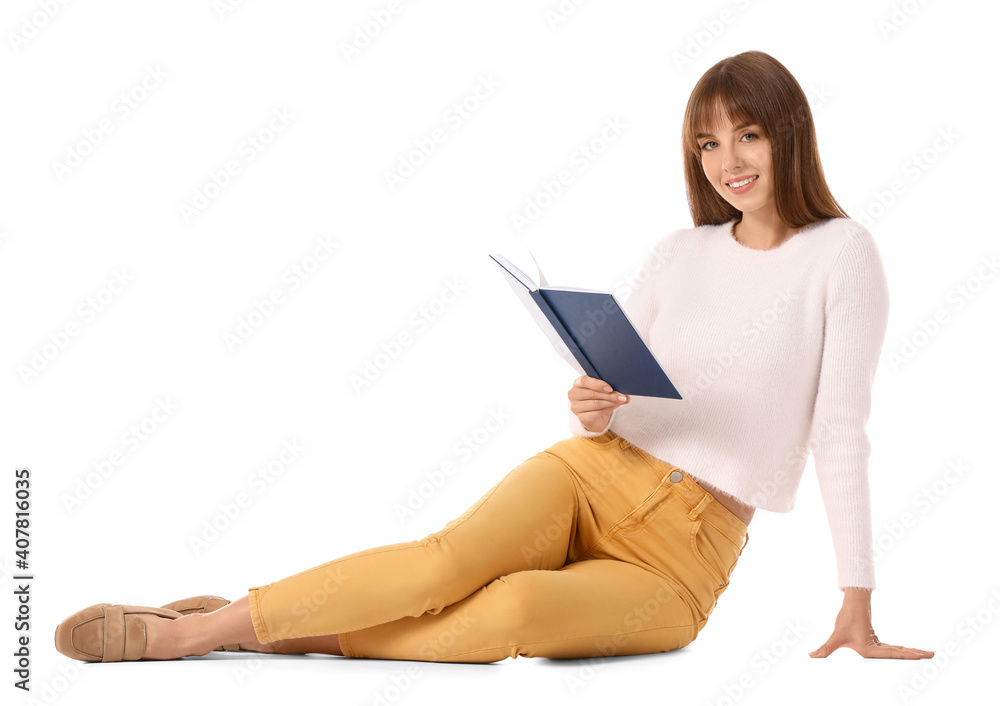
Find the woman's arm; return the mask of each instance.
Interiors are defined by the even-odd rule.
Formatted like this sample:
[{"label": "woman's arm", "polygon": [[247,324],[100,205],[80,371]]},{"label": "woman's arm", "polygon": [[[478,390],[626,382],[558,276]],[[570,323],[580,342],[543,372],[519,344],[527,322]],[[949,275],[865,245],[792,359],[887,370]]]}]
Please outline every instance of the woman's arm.
[{"label": "woman's arm", "polygon": [[876,588],[875,580],[869,480],[870,440],[866,430],[871,408],[872,388],[881,354],[889,317],[889,293],[888,284],[877,246],[870,233],[858,224],[848,221],[843,226],[850,230],[829,275],[824,307],[823,349],[809,442],[814,459],[819,488],[830,528],[835,552],[839,587]]},{"label": "woman's arm", "polygon": [[873,631],[871,615],[871,593],[875,585],[868,466],[870,444],[865,428],[870,413],[870,394],[888,323],[888,285],[879,253],[871,234],[858,224],[851,224],[854,228],[831,273],[825,312],[824,348],[810,443],[813,451],[822,497],[827,511],[838,562],[838,578],[845,597],[830,638],[809,656],[824,658],[840,647],[850,647],[863,657],[906,659],[931,658],[934,652],[881,643]]}]

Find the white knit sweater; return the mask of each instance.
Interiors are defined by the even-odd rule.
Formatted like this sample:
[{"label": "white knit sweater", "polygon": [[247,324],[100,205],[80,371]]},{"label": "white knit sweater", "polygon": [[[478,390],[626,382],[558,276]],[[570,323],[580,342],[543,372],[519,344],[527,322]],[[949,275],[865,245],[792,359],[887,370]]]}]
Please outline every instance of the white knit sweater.
[{"label": "white knit sweater", "polygon": [[811,449],[835,549],[839,587],[875,588],[868,465],[871,448],[866,431],[873,382],[887,327],[889,307],[888,287],[881,258],[871,233],[851,218],[831,218],[812,224],[771,250],[747,248],[732,236],[733,222],[677,230],[661,240],[648,257],[622,306],[684,398],[679,400],[635,396],[614,411],[607,429],[589,433],[570,410],[570,430],[576,436],[593,437],[608,429],[655,456],[757,508],[777,512],[792,511],[808,454]]}]

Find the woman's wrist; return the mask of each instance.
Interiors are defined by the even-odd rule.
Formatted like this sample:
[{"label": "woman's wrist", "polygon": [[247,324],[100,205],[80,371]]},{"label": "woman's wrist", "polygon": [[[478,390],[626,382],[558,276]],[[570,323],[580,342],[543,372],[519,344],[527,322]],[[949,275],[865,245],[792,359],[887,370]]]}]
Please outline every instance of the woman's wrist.
[{"label": "woman's wrist", "polygon": [[843,606],[847,609],[858,609],[866,612],[870,612],[871,600],[871,589],[854,587],[848,587],[843,590],[844,596]]}]

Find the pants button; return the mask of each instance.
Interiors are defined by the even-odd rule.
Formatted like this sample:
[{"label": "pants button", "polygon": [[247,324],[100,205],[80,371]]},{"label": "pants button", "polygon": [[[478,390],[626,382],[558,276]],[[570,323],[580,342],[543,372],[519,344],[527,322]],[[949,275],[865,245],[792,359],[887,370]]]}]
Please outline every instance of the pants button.
[{"label": "pants button", "polygon": [[680,482],[683,478],[683,473],[679,470],[675,470],[670,473],[669,478],[671,482],[676,483]]}]

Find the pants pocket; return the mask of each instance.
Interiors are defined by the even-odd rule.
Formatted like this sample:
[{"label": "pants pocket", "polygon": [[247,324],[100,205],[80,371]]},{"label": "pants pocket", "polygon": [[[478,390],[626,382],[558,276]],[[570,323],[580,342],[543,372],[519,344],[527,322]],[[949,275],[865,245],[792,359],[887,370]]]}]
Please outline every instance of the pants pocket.
[{"label": "pants pocket", "polygon": [[677,495],[671,492],[665,480],[659,484],[645,499],[617,524],[617,532],[626,537],[638,534],[642,531],[669,507],[676,506],[680,501]]},{"label": "pants pocket", "polygon": [[699,516],[693,523],[690,532],[690,547],[695,559],[714,580],[717,587],[721,589],[728,585],[731,574],[740,555],[742,549],[722,532]]}]

